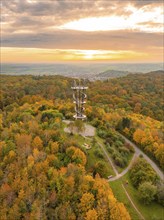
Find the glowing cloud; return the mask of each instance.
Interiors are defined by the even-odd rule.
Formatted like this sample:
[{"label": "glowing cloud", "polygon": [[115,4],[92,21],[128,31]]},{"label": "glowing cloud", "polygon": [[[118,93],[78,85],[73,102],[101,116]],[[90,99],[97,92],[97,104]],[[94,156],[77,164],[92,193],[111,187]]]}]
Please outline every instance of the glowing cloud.
[{"label": "glowing cloud", "polygon": [[67,61],[101,61],[132,62],[138,61],[143,62],[163,62],[163,5],[162,0],[125,0],[127,1],[119,0],[112,1],[102,0],[86,1],[54,0],[3,0],[1,7],[1,43],[2,47],[1,52],[1,62],[44,62]]},{"label": "glowing cloud", "polygon": [[[131,12],[131,15],[127,16],[121,16],[91,17],[85,18],[67,23],[59,27],[61,29],[66,29],[84,31],[100,31],[119,30],[139,30],[145,32],[162,32],[163,30],[163,19],[162,8],[160,7],[152,8],[148,12],[147,7],[144,7],[140,9],[139,10],[129,5],[124,9],[127,11]],[[150,22],[150,24],[154,23],[154,25],[148,25]],[[161,25],[156,25],[157,23]]]}]

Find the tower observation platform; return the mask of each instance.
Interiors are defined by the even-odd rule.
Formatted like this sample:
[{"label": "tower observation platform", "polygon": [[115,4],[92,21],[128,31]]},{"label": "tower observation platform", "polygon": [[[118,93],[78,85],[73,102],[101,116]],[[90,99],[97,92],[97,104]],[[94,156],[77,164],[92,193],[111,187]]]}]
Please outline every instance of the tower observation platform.
[{"label": "tower observation platform", "polygon": [[85,107],[84,109],[84,104],[86,104],[86,97],[87,99],[86,91],[88,88],[89,87],[85,86],[85,81],[83,80],[78,80],[78,83],[75,79],[73,85],[71,88],[73,91],[73,102],[75,105],[75,115],[73,116],[76,120],[78,119],[82,120],[86,119],[86,115],[84,113]]}]

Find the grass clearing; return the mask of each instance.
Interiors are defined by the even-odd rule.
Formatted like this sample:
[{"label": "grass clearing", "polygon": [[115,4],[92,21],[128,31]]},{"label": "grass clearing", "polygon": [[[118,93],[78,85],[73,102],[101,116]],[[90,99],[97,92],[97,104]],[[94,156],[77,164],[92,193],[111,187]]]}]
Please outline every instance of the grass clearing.
[{"label": "grass clearing", "polygon": [[103,154],[103,158],[99,158],[94,154],[96,153],[94,153],[97,148],[101,150],[102,154],[104,152],[102,152],[101,148],[97,147],[98,146],[93,146],[91,149],[87,150],[87,163],[86,168],[88,172],[90,172],[94,166],[98,161],[101,161],[105,163],[107,170],[105,177],[107,178],[110,175],[114,175],[114,172],[112,168],[106,158],[104,154]]},{"label": "grass clearing", "polygon": [[114,194],[118,201],[124,203],[124,204],[128,211],[132,219],[133,220],[139,220],[140,218],[140,217],[136,211],[133,207],[126,194],[122,186],[122,180],[120,179],[115,181],[109,182],[110,186],[111,187]]},{"label": "grass clearing", "polygon": [[[86,168],[87,172],[92,173],[93,168],[98,161],[100,161],[104,163],[106,167],[106,173],[104,177],[106,178],[111,175],[115,175],[114,174],[113,170],[111,166],[107,160],[104,154],[103,153],[102,149],[98,146],[93,146],[92,142],[92,138],[84,137],[78,134],[74,134],[74,135],[67,134],[67,137],[71,140],[77,142],[84,151],[85,153],[86,151],[87,161]],[[102,152],[103,156],[103,158],[100,158],[95,155],[95,150],[98,149]],[[83,146],[85,142],[87,144],[92,147],[90,148],[92,149],[88,149],[88,150]]]},{"label": "grass clearing", "polygon": [[164,218],[164,211],[163,206],[155,202],[150,203],[152,204],[146,205],[144,204],[140,201],[138,192],[136,188],[134,188],[132,184],[129,176],[129,172],[124,176],[122,178],[123,182],[129,181],[127,182],[129,183],[128,186],[126,188],[131,198],[139,210],[145,218],[147,220],[163,220]]},{"label": "grass clearing", "polygon": [[119,201],[124,203],[128,210],[130,215],[133,220],[139,220],[140,218],[138,214],[134,208],[132,206],[122,186],[121,187],[122,182],[123,184],[127,182],[125,181],[128,181],[128,185],[125,187],[133,202],[137,208],[142,214],[144,216],[145,220],[163,220],[164,218],[164,212],[163,207],[159,204],[155,202],[150,203],[152,204],[146,205],[144,204],[140,201],[139,196],[137,189],[134,188],[129,177],[129,171],[127,174],[120,179],[115,181],[109,182],[115,196],[118,200]]}]

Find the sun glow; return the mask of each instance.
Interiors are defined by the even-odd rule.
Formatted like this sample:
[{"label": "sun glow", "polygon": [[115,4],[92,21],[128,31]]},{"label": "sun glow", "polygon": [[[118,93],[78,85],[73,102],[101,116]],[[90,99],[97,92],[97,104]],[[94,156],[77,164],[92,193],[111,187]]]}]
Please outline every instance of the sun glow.
[{"label": "sun glow", "polygon": [[[108,51],[102,50],[78,50],[75,52],[82,55],[84,59],[90,59],[90,60],[98,58],[101,59],[106,57],[110,58],[109,57],[110,54],[114,54],[116,52],[112,51],[106,50]],[[119,55],[119,52],[118,53]]]},{"label": "sun glow", "polygon": [[138,52],[127,50],[116,50],[118,51],[110,50],[77,50],[69,49],[65,50],[59,49],[50,49],[28,48],[17,48],[3,47],[1,48],[2,56],[2,62],[45,62],[66,61],[108,61],[123,61],[127,59],[130,61],[130,60],[137,59],[141,59],[139,58],[143,57],[147,58],[145,57],[149,56],[145,53]]},{"label": "sun glow", "polygon": [[86,51],[84,55],[84,58],[89,59],[93,59],[93,55],[96,54],[92,51]]}]

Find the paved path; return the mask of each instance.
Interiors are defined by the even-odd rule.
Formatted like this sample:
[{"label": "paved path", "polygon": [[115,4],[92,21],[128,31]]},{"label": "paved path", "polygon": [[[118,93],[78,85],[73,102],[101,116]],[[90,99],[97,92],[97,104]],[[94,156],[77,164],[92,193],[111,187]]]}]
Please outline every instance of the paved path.
[{"label": "paved path", "polygon": [[163,181],[164,177],[163,173],[160,169],[155,163],[154,161],[153,161],[144,153],[135,145],[137,144],[135,144],[128,139],[126,137],[119,133],[125,141],[127,143],[128,143],[134,147],[135,152],[134,156],[130,163],[129,165],[121,174],[125,171],[127,172],[132,164],[133,161],[132,160],[136,159],[134,157],[139,157],[137,156],[142,155],[152,167],[156,172],[161,179],[162,179]]},{"label": "paved path", "polygon": [[163,180],[164,178],[164,176],[162,172],[154,162],[144,153],[132,142],[124,136],[123,135],[119,133],[120,136],[124,139],[126,143],[129,143],[132,147],[133,145],[133,147],[135,151],[133,157],[130,162],[127,168],[123,170],[123,172],[119,174],[112,160],[109,156],[106,150],[103,145],[99,142],[97,140],[97,142],[102,149],[108,160],[114,171],[116,175],[116,176],[113,177],[108,180],[109,181],[114,181],[120,178],[126,174],[128,172],[136,158],[138,158],[140,154],[141,155],[142,155],[152,167],[156,172],[159,177]]},{"label": "paved path", "polygon": [[[113,181],[118,179],[122,177],[124,174],[125,176],[126,171],[127,173],[129,169],[136,157],[139,156],[138,152],[135,152],[133,157],[128,167],[120,174],[118,172],[113,163],[113,162],[109,156],[106,150],[103,145],[102,143],[101,145],[101,143],[97,141],[97,142],[103,151],[105,155],[108,160],[108,161],[112,167],[116,175],[116,176],[110,179],[109,180],[109,181]],[[127,197],[134,208],[140,217],[140,220],[145,220],[145,219],[141,213],[137,208],[133,202],[131,198],[123,184],[121,184],[127,196]]]},{"label": "paved path", "polygon": [[126,174],[128,172],[136,158],[138,157],[136,153],[134,153],[133,157],[130,162],[127,168],[122,171],[124,172],[120,173],[114,177],[111,178],[107,181],[114,181],[120,178]]}]

